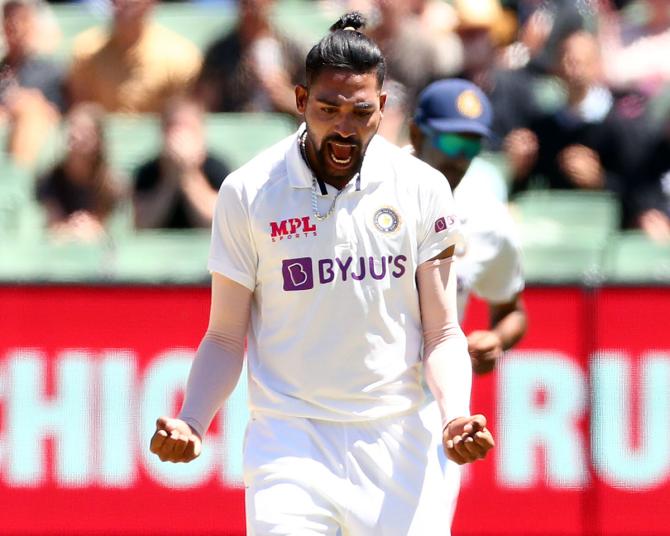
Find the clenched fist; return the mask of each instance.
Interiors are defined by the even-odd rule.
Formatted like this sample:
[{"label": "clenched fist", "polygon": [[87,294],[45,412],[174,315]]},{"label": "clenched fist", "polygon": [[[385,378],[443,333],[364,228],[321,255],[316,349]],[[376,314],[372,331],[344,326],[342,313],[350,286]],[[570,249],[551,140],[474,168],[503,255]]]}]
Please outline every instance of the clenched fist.
[{"label": "clenched fist", "polygon": [[468,417],[462,417],[452,420],[445,428],[443,432],[443,447],[448,458],[460,465],[473,462],[479,459],[483,459],[486,455],[495,445],[493,437],[491,433],[486,427],[487,421],[484,415],[479,414]]},{"label": "clenched fist", "polygon": [[181,462],[185,463],[189,462],[198,457],[201,451],[202,442],[200,437],[195,430],[182,420],[164,417],[160,417],[156,422],[156,431],[151,439],[150,446],[150,451],[158,456],[161,461],[169,461],[175,463]]}]

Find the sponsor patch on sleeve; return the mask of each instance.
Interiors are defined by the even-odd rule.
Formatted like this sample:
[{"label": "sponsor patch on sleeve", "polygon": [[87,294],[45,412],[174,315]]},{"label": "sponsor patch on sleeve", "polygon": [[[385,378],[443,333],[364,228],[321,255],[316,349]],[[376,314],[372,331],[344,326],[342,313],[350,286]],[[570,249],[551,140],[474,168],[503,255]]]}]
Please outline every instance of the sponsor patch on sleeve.
[{"label": "sponsor patch on sleeve", "polygon": [[434,226],[435,233],[439,233],[443,232],[447,230],[453,226],[456,220],[455,216],[451,215],[445,217],[441,217],[436,220]]}]

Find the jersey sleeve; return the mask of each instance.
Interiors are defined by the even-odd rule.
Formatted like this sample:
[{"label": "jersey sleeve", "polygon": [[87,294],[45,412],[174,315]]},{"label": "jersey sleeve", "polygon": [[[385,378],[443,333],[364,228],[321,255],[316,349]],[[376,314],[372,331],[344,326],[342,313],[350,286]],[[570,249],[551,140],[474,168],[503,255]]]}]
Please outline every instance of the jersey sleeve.
[{"label": "jersey sleeve", "polygon": [[427,174],[425,183],[420,188],[420,207],[418,237],[418,265],[433,258],[449,247],[455,244],[457,239],[459,226],[454,199],[448,182],[439,172]]},{"label": "jersey sleeve", "polygon": [[508,233],[497,236],[495,253],[485,265],[483,270],[473,287],[474,292],[480,297],[491,303],[504,303],[509,302],[524,288],[525,284],[522,271],[521,256],[518,245],[514,237]]},{"label": "jersey sleeve", "polygon": [[258,257],[251,231],[248,208],[241,189],[232,184],[234,181],[224,181],[219,192],[216,204],[212,226],[212,234],[208,264],[209,272],[216,272],[244,286],[253,292],[255,288]]}]

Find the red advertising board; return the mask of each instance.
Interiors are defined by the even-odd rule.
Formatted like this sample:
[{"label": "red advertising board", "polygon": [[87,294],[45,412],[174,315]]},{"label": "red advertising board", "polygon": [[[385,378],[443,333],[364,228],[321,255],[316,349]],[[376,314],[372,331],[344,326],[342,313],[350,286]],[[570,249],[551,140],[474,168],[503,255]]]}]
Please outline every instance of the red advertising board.
[{"label": "red advertising board", "polygon": [[179,403],[178,387],[182,387],[193,351],[206,328],[210,290],[195,288],[121,288],[61,287],[39,288],[0,288],[0,364],[3,380],[0,395],[0,534],[244,534],[244,502],[242,489],[228,478],[227,464],[229,448],[219,426],[209,434],[206,463],[189,471],[183,466],[155,463],[147,453],[150,432],[156,417]]},{"label": "red advertising board", "polygon": [[[155,417],[178,408],[190,361],[208,320],[209,289],[186,287],[22,287],[0,287],[0,534],[244,534],[244,508],[241,481],[241,445],[245,422],[244,385],[240,386],[209,431],[203,456],[189,465],[162,464],[147,451]],[[588,291],[577,288],[530,288],[525,297],[531,325],[522,345],[505,357],[494,374],[475,378],[472,410],[487,414],[498,443],[491,457],[466,469],[453,531],[454,536],[530,535],[654,536],[670,533],[670,431],[670,289],[608,288]],[[475,301],[467,312],[466,330],[487,325],[485,306]]]}]

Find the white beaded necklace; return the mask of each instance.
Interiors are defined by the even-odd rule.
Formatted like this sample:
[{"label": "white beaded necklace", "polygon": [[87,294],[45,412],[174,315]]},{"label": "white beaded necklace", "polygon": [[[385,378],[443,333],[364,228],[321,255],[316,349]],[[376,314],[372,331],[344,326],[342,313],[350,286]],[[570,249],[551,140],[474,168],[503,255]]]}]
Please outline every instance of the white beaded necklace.
[{"label": "white beaded necklace", "polygon": [[[318,209],[317,198],[317,180],[315,174],[312,172],[313,177],[312,182],[311,197],[313,214],[317,221],[324,221],[330,217],[334,211],[337,199],[343,193],[347,186],[338,191],[335,195],[326,214],[321,214]],[[306,141],[307,131],[305,130],[300,138],[300,148],[302,157],[308,167],[311,170],[307,157],[306,148]]]}]

